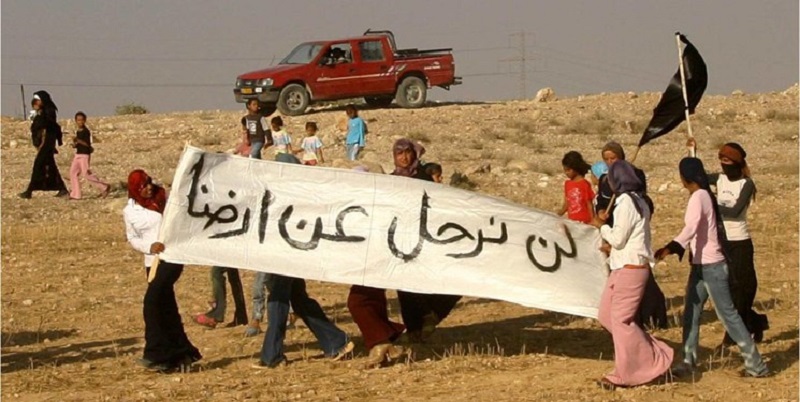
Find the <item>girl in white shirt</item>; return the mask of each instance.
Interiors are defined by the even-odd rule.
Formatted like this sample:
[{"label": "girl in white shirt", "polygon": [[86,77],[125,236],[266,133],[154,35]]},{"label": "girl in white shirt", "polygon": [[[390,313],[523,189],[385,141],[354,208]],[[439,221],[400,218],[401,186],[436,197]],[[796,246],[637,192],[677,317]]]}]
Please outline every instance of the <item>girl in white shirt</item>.
[{"label": "girl in white shirt", "polygon": [[636,324],[635,317],[649,278],[654,260],[651,245],[650,221],[651,211],[643,196],[645,186],[630,163],[620,159],[610,166],[608,176],[609,183],[616,197],[613,215],[614,227],[604,224],[608,216],[604,211],[592,223],[600,229],[601,236],[611,247],[609,263],[611,270],[600,304],[598,318],[602,326],[612,334],[615,352],[615,366],[612,372],[597,381],[600,386],[607,389],[635,386],[649,383],[667,373],[672,362],[673,350],[665,343],[653,337]]},{"label": "girl in white shirt", "polygon": [[155,371],[187,370],[191,364],[201,359],[201,355],[189,340],[184,331],[174,292],[174,283],[179,279],[184,266],[160,260],[157,270],[154,266],[157,255],[165,250],[164,244],[157,241],[162,216],[167,200],[165,189],[153,184],[152,179],[142,170],[135,170],[129,174],[128,183],[129,201],[123,212],[129,244],[136,250],[144,253],[144,264],[149,276],[150,268],[156,269],[155,275],[148,285],[144,300],[145,341],[144,356],[138,361],[142,366]]}]

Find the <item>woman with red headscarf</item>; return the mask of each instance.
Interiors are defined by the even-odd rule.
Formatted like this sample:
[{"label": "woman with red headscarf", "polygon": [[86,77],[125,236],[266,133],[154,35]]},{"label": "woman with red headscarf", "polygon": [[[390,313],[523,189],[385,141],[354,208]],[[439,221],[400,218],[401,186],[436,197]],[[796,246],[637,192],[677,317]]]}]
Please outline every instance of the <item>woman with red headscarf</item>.
[{"label": "woman with red headscarf", "polygon": [[[182,273],[183,266],[160,260],[153,279],[149,282],[144,299],[145,343],[144,356],[138,363],[149,369],[162,372],[177,369],[183,371],[202,357],[197,348],[192,345],[184,331],[174,292],[174,285]],[[165,189],[152,183],[152,179],[142,170],[135,170],[128,175],[128,203],[123,211],[128,242],[134,249],[144,254],[145,271],[148,276],[156,261],[156,255],[165,250],[164,244],[156,241],[167,199]]]}]

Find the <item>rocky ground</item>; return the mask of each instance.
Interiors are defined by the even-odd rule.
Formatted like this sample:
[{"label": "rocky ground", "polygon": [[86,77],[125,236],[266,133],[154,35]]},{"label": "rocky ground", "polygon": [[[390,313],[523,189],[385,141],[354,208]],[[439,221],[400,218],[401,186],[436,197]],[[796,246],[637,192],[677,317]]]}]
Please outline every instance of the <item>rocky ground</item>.
[{"label": "rocky ground", "polygon": [[[726,141],[743,143],[758,189],[757,202],[749,209],[760,285],[755,308],[769,315],[771,327],[760,347],[775,375],[766,379],[741,379],[736,376],[742,365],[737,350],[716,350],[724,330],[708,305],[701,329],[701,372],[692,380],[608,392],[597,388],[593,381],[613,367],[611,338],[595,321],[484,299],[464,299],[429,343],[415,348],[411,359],[380,370],[361,370],[366,352],[346,308],[347,286],[313,282],[308,287],[324,308],[358,343],[354,359],[335,364],[319,358],[320,352],[309,331],[302,325],[288,333],[287,344],[292,365],[269,372],[252,370],[262,338],[243,338],[243,327],[208,330],[191,323],[190,316],[205,309],[210,290],[207,267],[188,266],[176,288],[188,335],[205,356],[192,373],[159,375],[147,372],[134,364],[143,349],[141,302],[146,285],[139,255],[126,244],[121,213],[125,200],[124,182],[130,169],[143,168],[168,185],[185,142],[213,151],[230,151],[238,140],[240,112],[216,111],[88,118],[95,138],[94,171],[116,188],[109,199],[95,199],[97,191],[85,185],[87,199],[72,202],[37,193],[31,201],[15,197],[27,184],[34,155],[25,121],[2,118],[2,399],[23,401],[150,400],[212,401],[301,400],[639,400],[658,401],[727,399],[792,401],[798,399],[798,91],[795,85],[782,93],[705,96],[691,122],[701,157],[716,170],[716,149]],[[422,109],[366,109],[360,113],[371,129],[363,164],[391,171],[390,143],[405,135],[426,146],[425,161],[439,161],[454,184],[543,210],[557,210],[563,196],[560,158],[569,150],[578,150],[591,162],[599,159],[601,146],[608,140],[619,140],[631,155],[660,95],[656,93],[591,95],[540,102],[434,104]],[[684,154],[686,125],[642,148],[635,163],[646,171],[657,210],[653,224],[654,244],[663,245],[680,230],[687,194],[681,187],[676,165]],[[288,131],[299,141],[305,121],[317,121],[327,151],[327,165],[344,168],[344,109],[327,106],[301,117],[286,118]],[[686,266],[672,259],[654,270],[667,297],[672,326],[655,334],[679,349]],[[66,179],[73,151],[65,146],[56,159]],[[244,271],[247,298],[254,272]],[[392,316],[399,316],[394,292],[390,292]],[[66,131],[75,126],[63,121]]]}]

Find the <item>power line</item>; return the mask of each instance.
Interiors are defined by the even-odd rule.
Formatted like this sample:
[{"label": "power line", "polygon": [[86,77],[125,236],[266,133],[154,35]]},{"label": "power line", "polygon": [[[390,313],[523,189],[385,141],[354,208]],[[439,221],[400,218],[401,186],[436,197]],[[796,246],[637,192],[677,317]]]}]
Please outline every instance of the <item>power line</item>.
[{"label": "power line", "polygon": [[[108,83],[45,83],[29,82],[24,85],[55,87],[98,87],[121,88],[188,88],[211,87],[233,87],[233,84],[182,84],[178,83],[162,84],[125,83],[120,84]],[[3,86],[17,86],[21,83],[2,83]]]},{"label": "power line", "polygon": [[79,56],[81,57],[69,56],[62,57],[54,56],[37,56],[15,55],[3,55],[1,59],[8,60],[41,61],[96,61],[143,62],[198,62],[253,61],[264,61],[270,58],[236,57],[211,58],[207,57],[199,58],[179,58],[157,57],[103,57]]}]

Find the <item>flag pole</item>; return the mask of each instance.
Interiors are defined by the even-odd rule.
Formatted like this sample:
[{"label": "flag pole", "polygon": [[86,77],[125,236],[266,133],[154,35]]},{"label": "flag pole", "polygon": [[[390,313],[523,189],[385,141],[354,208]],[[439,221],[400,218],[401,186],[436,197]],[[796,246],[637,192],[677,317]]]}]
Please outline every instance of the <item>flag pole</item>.
[{"label": "flag pole", "polygon": [[[678,50],[679,68],[681,79],[681,86],[685,109],[685,117],[687,125],[687,139],[694,139],[690,118],[690,113],[689,108],[684,65],[683,60],[683,48],[680,39],[680,32],[676,32],[675,35],[676,43]],[[694,157],[696,156],[696,147],[687,146],[689,150],[689,156]]]}]

